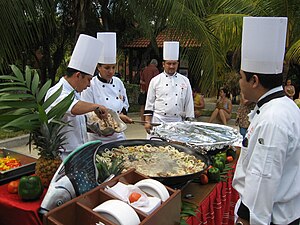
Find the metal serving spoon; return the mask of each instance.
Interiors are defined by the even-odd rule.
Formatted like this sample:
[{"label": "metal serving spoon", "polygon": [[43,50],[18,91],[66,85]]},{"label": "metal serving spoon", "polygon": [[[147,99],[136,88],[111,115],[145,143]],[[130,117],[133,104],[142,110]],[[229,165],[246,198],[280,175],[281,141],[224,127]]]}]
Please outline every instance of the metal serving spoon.
[{"label": "metal serving spoon", "polygon": [[[133,123],[137,123],[144,124],[149,122],[145,121],[144,121],[132,120]],[[150,122],[150,125],[154,126],[158,126],[162,124],[160,123],[154,123]]]}]

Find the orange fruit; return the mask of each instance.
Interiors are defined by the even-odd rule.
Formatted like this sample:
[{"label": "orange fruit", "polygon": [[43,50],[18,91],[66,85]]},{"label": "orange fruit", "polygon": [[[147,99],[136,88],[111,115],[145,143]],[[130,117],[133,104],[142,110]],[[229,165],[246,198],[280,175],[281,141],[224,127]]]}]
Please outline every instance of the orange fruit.
[{"label": "orange fruit", "polygon": [[141,194],[136,192],[132,192],[129,197],[130,204],[131,203],[138,201],[141,196]]}]

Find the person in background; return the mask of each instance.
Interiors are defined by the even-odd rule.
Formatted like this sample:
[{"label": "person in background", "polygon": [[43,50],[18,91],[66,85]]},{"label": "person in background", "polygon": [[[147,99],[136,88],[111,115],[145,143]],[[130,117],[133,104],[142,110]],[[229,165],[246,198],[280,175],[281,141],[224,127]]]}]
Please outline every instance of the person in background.
[{"label": "person in background", "polygon": [[239,131],[243,138],[245,137],[248,127],[250,123],[249,121],[248,114],[254,109],[255,105],[255,103],[253,102],[251,102],[244,98],[243,93],[240,93],[240,102],[239,106],[237,110],[236,123],[237,126],[239,126]]},{"label": "person in background", "polygon": [[222,124],[226,125],[228,120],[232,119],[231,118],[232,107],[232,103],[231,101],[228,97],[229,93],[228,93],[227,89],[226,89],[222,87],[219,91],[219,97],[216,103],[216,105],[215,109],[212,113],[210,117],[208,122],[210,123],[214,121],[216,119],[220,121],[221,121]]},{"label": "person in background", "polygon": [[150,81],[144,113],[145,119],[148,123],[145,123],[145,128],[148,134],[152,128],[149,122],[178,122],[183,121],[188,118],[194,118],[194,107],[192,93],[192,89],[188,78],[176,72],[178,68],[179,42],[164,42],[163,51],[163,65],[164,71],[155,77]]},{"label": "person in background", "polygon": [[146,102],[147,94],[150,82],[152,78],[159,74],[159,71],[157,67],[158,63],[156,59],[152,59],[150,62],[150,64],[141,71],[140,80],[140,94],[139,98],[140,110],[141,121],[143,121],[145,120],[144,115],[144,110]]},{"label": "person in background", "polygon": [[107,118],[107,108],[100,104],[82,101],[80,94],[82,91],[90,86],[90,82],[94,73],[102,46],[101,42],[95,38],[82,34],[79,37],[73,52],[68,66],[66,75],[60,79],[57,84],[49,89],[45,97],[45,101],[62,86],[61,95],[57,98],[49,108],[49,110],[65,98],[74,90],[74,100],[63,118],[63,121],[69,124],[62,129],[62,132],[66,132],[67,143],[60,148],[61,154],[60,156],[63,161],[73,150],[87,142],[86,127],[85,118],[84,114],[99,109],[104,113],[98,117],[101,118]]},{"label": "person in background", "polygon": [[300,217],[300,137],[300,112],[297,106],[286,96],[282,86],[282,72],[286,41],[287,17],[243,17],[243,23],[240,78],[239,84],[245,99],[257,104],[249,115],[250,125],[243,141],[232,184],[234,189],[238,192],[240,197],[235,207],[236,217],[236,225],[299,225]]},{"label": "person in background", "polygon": [[295,88],[292,84],[291,79],[287,79],[286,84],[284,87],[284,90],[286,94],[289,98],[293,100],[294,94],[295,96]]},{"label": "person in background", "polygon": [[[116,33],[112,32],[101,32],[97,34],[97,39],[103,43],[97,67],[97,75],[93,77],[91,83],[90,88],[82,92],[82,99],[88,102],[91,102],[103,105],[106,107],[111,109],[120,115],[120,119],[126,123],[131,123],[132,119],[127,116],[127,113],[129,106],[126,90],[122,81],[118,77],[114,76],[115,72],[116,60]],[[88,141],[97,140],[101,140],[103,144],[114,141],[126,139],[124,132],[117,133],[117,132],[110,136],[101,136],[89,130],[88,135]]]},{"label": "person in background", "polygon": [[193,88],[193,94],[194,106],[194,110],[195,118],[196,118],[200,117],[202,113],[202,109],[206,108],[205,107],[205,104],[204,97],[200,92],[198,88]]}]

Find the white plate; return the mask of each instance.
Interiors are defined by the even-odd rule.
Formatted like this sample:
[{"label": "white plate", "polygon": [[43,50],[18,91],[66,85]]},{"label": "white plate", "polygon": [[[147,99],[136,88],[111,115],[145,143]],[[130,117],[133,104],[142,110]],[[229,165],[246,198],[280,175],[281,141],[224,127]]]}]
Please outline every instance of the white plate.
[{"label": "white plate", "polygon": [[143,179],[135,184],[135,186],[139,187],[141,190],[147,193],[152,196],[160,198],[162,201],[166,201],[170,196],[168,191],[164,185],[158,181],[153,179]]},{"label": "white plate", "polygon": [[112,222],[118,225],[136,225],[140,224],[140,220],[137,214],[133,208],[127,204],[122,201],[113,199],[114,200],[110,200],[106,201],[93,209],[93,211],[97,212],[98,213]]}]

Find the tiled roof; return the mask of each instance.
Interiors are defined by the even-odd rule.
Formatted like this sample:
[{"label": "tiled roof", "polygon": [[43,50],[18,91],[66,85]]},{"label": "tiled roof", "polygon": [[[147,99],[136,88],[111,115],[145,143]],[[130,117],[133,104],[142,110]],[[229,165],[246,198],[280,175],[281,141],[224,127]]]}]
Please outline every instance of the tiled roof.
[{"label": "tiled roof", "polygon": [[[163,46],[163,42],[166,41],[179,41],[181,47],[200,47],[200,43],[196,40],[194,39],[188,38],[186,34],[176,34],[173,32],[169,32],[163,31],[156,37],[156,41],[159,48],[162,48]],[[125,48],[145,48],[149,46],[150,42],[150,40],[146,38],[138,38],[124,45]]]}]

